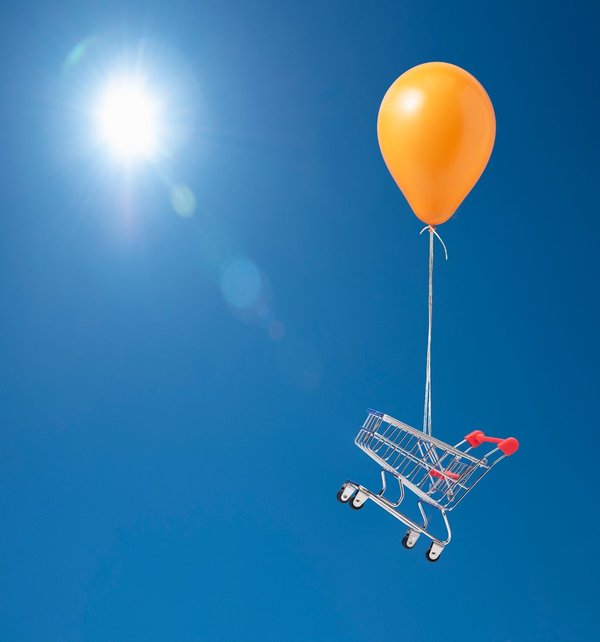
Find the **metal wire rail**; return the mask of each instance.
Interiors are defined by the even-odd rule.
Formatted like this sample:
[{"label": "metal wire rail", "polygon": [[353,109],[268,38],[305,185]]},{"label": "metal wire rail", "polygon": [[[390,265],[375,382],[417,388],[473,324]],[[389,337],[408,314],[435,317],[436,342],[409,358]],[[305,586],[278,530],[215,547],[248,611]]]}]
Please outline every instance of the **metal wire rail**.
[{"label": "metal wire rail", "polygon": [[[517,451],[520,445],[514,437],[502,438],[487,437],[481,430],[473,431],[453,447],[386,414],[370,409],[366,418],[355,439],[355,444],[381,466],[382,489],[376,493],[353,481],[345,481],[337,494],[338,500],[358,510],[370,499],[408,527],[402,543],[405,548],[413,548],[421,534],[432,540],[426,555],[428,560],[436,561],[452,538],[448,515],[484,476],[501,460]],[[398,509],[405,498],[405,488],[416,497],[420,516],[420,523],[410,518]],[[444,536],[435,536],[429,526],[429,519],[425,511],[425,504],[438,511],[443,521],[446,532]],[[386,473],[393,476],[398,484],[398,495],[394,502],[385,496],[387,489]],[[480,459],[470,452],[485,443],[495,445]]]}]

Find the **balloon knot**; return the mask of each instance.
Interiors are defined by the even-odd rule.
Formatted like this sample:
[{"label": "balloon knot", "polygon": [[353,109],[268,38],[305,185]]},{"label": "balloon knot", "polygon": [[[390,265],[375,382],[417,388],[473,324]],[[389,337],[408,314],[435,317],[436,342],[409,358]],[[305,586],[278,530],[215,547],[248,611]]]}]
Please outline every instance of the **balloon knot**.
[{"label": "balloon knot", "polygon": [[437,231],[433,225],[427,224],[420,232],[420,234],[427,230],[432,234],[435,235],[440,242],[444,250],[445,258],[447,261],[448,259],[448,254],[446,246],[444,242]]}]

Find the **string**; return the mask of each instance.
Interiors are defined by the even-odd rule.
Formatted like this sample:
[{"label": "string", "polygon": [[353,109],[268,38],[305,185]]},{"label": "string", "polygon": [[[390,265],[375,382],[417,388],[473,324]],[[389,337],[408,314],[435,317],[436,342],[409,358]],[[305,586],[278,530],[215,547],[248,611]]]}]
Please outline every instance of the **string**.
[{"label": "string", "polygon": [[438,238],[444,250],[446,261],[448,257],[447,247],[433,226],[429,225],[421,230],[420,235],[426,230],[429,230],[430,235],[429,248],[428,311],[428,331],[427,346],[426,369],[425,395],[424,404],[423,431],[427,435],[432,435],[432,405],[431,401],[432,397],[431,390],[431,352],[432,330],[433,298],[433,275],[434,253],[434,235]]}]

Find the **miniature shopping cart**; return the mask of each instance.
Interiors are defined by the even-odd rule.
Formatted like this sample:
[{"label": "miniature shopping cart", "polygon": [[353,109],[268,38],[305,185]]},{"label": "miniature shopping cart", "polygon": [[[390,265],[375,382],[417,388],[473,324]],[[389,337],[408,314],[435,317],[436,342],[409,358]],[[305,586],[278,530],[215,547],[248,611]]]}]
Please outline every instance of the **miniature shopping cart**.
[{"label": "miniature shopping cart", "polygon": [[[402,543],[405,548],[409,549],[414,547],[420,535],[424,535],[432,541],[426,554],[427,560],[436,561],[452,538],[448,515],[495,464],[518,450],[519,444],[515,438],[509,437],[504,439],[489,437],[479,430],[470,433],[460,442],[453,447],[378,411],[370,410],[355,439],[355,444],[381,466],[382,489],[377,494],[355,482],[345,481],[338,493],[338,500],[358,510],[370,499],[408,527]],[[439,538],[432,533],[424,505],[439,511],[446,530],[445,536]],[[398,509],[404,500],[406,489],[415,496],[421,519],[416,522]],[[399,493],[393,502],[385,496],[387,488],[386,473],[395,478],[399,487]],[[472,450],[486,443],[490,443],[495,446],[481,457],[477,457]]]}]

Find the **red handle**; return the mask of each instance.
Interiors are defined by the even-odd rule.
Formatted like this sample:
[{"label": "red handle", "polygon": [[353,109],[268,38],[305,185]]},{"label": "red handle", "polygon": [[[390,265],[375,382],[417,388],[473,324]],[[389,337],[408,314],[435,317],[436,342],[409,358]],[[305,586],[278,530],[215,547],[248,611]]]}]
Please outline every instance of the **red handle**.
[{"label": "red handle", "polygon": [[499,449],[507,456],[514,454],[519,448],[519,443],[517,439],[513,437],[509,437],[504,439],[500,438],[488,437],[480,430],[475,430],[464,437],[471,447],[477,447],[486,442],[494,443],[497,444]]}]

